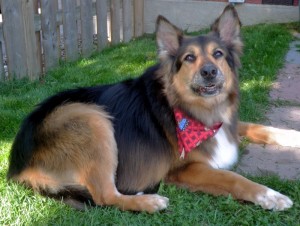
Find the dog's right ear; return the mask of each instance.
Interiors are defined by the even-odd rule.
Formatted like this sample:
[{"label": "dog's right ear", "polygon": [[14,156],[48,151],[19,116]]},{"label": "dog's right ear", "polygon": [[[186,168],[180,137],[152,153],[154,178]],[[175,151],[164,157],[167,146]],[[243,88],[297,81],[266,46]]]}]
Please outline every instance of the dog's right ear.
[{"label": "dog's right ear", "polygon": [[158,54],[161,59],[164,58],[168,56],[175,56],[178,49],[181,43],[183,36],[183,32],[178,28],[174,25],[169,22],[166,18],[160,15],[157,19],[156,24],[156,38],[158,49]]}]

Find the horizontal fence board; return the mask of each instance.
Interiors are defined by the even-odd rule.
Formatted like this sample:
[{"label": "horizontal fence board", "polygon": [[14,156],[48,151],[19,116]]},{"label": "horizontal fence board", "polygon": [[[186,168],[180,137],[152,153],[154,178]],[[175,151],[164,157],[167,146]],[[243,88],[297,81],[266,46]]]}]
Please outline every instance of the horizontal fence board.
[{"label": "horizontal fence board", "polygon": [[[57,25],[62,25],[63,23],[63,11],[62,9],[58,9],[56,13],[56,21]],[[41,16],[39,15],[35,15],[35,27],[36,31],[42,30],[41,29]],[[76,6],[76,20],[79,20],[81,17],[80,6]],[[96,4],[94,1],[92,4],[92,9],[91,13],[94,17],[96,14]],[[106,1],[106,0],[102,0],[104,1]],[[56,1],[58,0],[53,0]]]},{"label": "horizontal fence board", "polygon": [[64,42],[65,53],[65,57],[67,61],[74,61],[78,59],[79,58],[78,43],[78,32],[76,16],[76,5],[73,0],[62,0],[63,16],[63,30],[64,38],[63,42]]},{"label": "horizontal fence board", "polygon": [[58,9],[58,5],[57,0],[50,1],[46,0],[41,0],[41,4],[42,12],[41,19],[42,39],[42,43],[45,62],[44,64],[45,66],[45,71],[47,71],[52,68],[58,65],[59,63],[59,53],[60,55],[59,46],[59,42],[58,40],[59,36],[58,31],[59,33],[58,27],[56,21],[56,14]]},{"label": "horizontal fence board", "polygon": [[82,55],[83,57],[87,57],[91,55],[93,51],[93,18],[92,9],[93,5],[92,4],[92,0],[81,0],[80,3],[80,7],[81,35],[81,39]]}]

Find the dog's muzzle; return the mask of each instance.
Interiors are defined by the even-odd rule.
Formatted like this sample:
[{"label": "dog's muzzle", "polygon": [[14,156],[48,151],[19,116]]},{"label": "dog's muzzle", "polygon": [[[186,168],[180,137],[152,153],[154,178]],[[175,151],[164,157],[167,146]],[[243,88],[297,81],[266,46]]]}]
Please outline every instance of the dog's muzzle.
[{"label": "dog's muzzle", "polygon": [[197,95],[204,96],[214,96],[218,95],[221,91],[223,87],[224,81],[224,77],[221,71],[213,64],[209,63],[210,64],[205,64],[200,70],[194,77],[191,88]]}]

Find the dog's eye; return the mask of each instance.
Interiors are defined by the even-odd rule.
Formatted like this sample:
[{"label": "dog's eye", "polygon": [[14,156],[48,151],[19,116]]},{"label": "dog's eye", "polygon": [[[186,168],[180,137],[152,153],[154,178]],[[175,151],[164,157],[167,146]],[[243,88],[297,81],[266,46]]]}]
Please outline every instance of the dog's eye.
[{"label": "dog's eye", "polygon": [[223,52],[219,50],[217,50],[213,53],[213,57],[216,59],[217,59],[223,56]]},{"label": "dog's eye", "polygon": [[196,60],[196,56],[192,54],[189,54],[185,56],[184,60],[190,62],[194,62]]}]

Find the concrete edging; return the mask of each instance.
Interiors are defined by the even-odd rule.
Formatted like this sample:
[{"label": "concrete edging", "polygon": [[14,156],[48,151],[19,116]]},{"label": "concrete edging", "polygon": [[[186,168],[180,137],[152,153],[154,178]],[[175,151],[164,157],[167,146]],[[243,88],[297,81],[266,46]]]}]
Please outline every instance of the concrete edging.
[{"label": "concrete edging", "polygon": [[[210,26],[216,18],[220,15],[224,8],[229,3],[221,2],[200,1],[190,0],[145,0],[144,5],[144,29],[145,33],[153,33],[155,29],[155,22],[158,15],[162,15],[169,19],[173,23],[181,29],[189,31],[196,31]],[[252,25],[262,23],[285,23],[299,20],[299,10],[297,6],[270,5],[252,4],[243,3],[245,4],[237,4],[236,7],[243,25]]]}]

